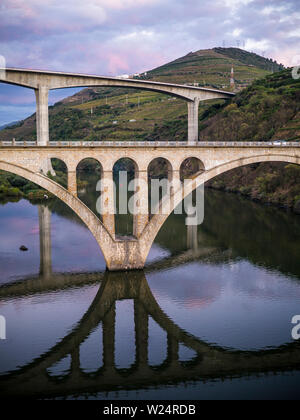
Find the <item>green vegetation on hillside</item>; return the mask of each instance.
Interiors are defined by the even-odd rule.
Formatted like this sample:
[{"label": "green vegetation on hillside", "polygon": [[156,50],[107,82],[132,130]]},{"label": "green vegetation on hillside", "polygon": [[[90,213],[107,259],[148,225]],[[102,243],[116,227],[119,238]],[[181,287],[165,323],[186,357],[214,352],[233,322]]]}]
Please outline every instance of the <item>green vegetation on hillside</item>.
[{"label": "green vegetation on hillside", "polygon": [[[17,175],[6,172],[0,171],[0,199],[2,203],[5,198],[8,201],[17,201],[22,198],[25,198],[32,201],[45,200],[45,195],[49,198],[54,198],[54,196],[50,193],[39,186]],[[50,172],[48,176],[52,179],[60,184],[66,188],[67,186],[67,173],[65,165],[60,160],[56,159],[52,159],[52,166],[55,172],[55,176],[51,176]]]},{"label": "green vegetation on hillside", "polygon": [[[191,84],[195,83],[200,86],[211,87],[220,89],[224,88],[229,89],[231,68],[234,67],[234,71],[237,87],[250,84],[253,80],[263,77],[273,70],[269,65],[269,60],[262,57],[258,60],[256,55],[239,49],[225,49],[221,52],[216,49],[210,50],[201,50],[196,52],[192,52],[187,55],[148,72],[145,78],[158,81],[184,84],[186,83]],[[278,65],[274,63],[274,71],[281,69]],[[259,62],[259,66],[256,66],[257,62]],[[234,58],[234,50],[236,55]]]},{"label": "green vegetation on hillside", "polygon": [[[287,140],[294,140],[299,139],[300,135],[299,113],[300,111],[300,80],[293,80],[290,69],[270,75],[265,78],[255,81],[251,86],[241,92],[228,105],[225,101],[222,106],[212,107],[200,116],[200,139],[206,141],[267,141],[273,138],[284,138]],[[281,136],[285,131],[285,137]]]},{"label": "green vegetation on hillside", "polygon": [[238,193],[254,200],[269,204],[275,204],[284,207],[290,208],[300,214],[300,166],[290,164],[274,162],[274,163],[253,164],[245,167],[236,169],[220,176],[209,182],[209,186],[215,189],[230,192]]},{"label": "green vegetation on hillside", "polygon": [[254,53],[250,53],[247,51],[237,48],[214,48],[213,50],[218,53],[233,59],[238,60],[246,64],[269,71],[274,72],[280,71],[284,70],[284,66],[278,63],[272,59],[265,58]]}]

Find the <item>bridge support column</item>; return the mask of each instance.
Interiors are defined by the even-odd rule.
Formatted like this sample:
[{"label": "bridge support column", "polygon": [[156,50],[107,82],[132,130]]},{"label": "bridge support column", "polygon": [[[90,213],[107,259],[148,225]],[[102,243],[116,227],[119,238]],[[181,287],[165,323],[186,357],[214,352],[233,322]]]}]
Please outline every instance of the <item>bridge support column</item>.
[{"label": "bridge support column", "polygon": [[170,194],[170,204],[171,208],[173,208],[175,195],[178,190],[179,189],[181,188],[180,173],[180,171],[176,169],[174,169],[170,177],[170,174],[169,177],[169,181],[173,183],[172,184]]},{"label": "bridge support column", "polygon": [[68,191],[72,194],[76,196],[77,196],[77,172],[75,171],[69,171],[68,169]]},{"label": "bridge support column", "polygon": [[40,273],[45,279],[49,279],[52,274],[52,269],[51,246],[51,213],[48,207],[44,206],[38,206],[39,220],[39,225],[40,247]]},{"label": "bridge support column", "polygon": [[199,110],[199,99],[195,98],[193,102],[188,102],[188,143],[196,142],[198,141],[199,131],[199,127],[198,129],[199,124],[198,120]]},{"label": "bridge support column", "polygon": [[133,222],[133,233],[136,238],[139,238],[143,231],[149,220],[148,199],[148,175],[147,170],[143,171],[140,171],[136,183],[135,195],[137,199],[136,202],[134,217]]},{"label": "bridge support column", "polygon": [[44,86],[39,86],[39,88],[35,90],[36,100],[36,120],[37,142],[37,146],[46,146],[49,141],[49,131],[48,108],[48,88]]},{"label": "bridge support column", "polygon": [[113,179],[113,171],[103,171],[103,176],[101,182],[102,187],[101,190],[101,207],[102,221],[104,225],[113,237],[115,237],[115,189]]}]

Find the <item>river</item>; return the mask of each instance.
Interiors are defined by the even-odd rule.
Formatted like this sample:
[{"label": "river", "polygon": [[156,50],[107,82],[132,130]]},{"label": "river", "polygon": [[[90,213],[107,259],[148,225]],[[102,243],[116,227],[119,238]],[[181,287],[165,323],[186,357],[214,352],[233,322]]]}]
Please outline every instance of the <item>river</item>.
[{"label": "river", "polygon": [[[186,228],[184,215],[171,215],[156,238],[143,272],[123,273],[106,273],[103,257],[93,236],[71,211],[61,201],[51,201],[36,205],[24,200],[0,204],[0,314],[6,318],[6,340],[0,340],[0,392],[2,396],[49,398],[90,399],[277,399],[300,398],[300,344],[292,338],[292,317],[300,313],[300,217],[275,208],[260,205],[231,194],[207,190],[205,196],[205,220],[201,226]],[[83,191],[81,195],[93,208],[90,192]],[[119,222],[125,234],[131,221]],[[27,252],[19,251],[21,244],[28,248]]]}]

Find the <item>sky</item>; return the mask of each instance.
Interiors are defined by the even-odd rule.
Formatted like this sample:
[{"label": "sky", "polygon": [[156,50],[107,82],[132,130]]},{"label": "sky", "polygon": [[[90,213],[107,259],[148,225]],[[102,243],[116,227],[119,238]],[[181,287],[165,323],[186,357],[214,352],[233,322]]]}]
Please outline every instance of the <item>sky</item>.
[{"label": "sky", "polygon": [[[191,51],[222,46],[239,46],[277,60],[287,66],[296,65],[300,59],[300,0],[294,0],[84,0],[0,0],[0,55],[5,59],[7,67],[29,68],[103,75],[129,74],[146,71],[185,55]],[[25,118],[35,111],[35,99],[34,92],[26,89],[0,84],[0,125]],[[52,104],[64,97],[74,94],[74,90],[51,91],[49,103]]]}]

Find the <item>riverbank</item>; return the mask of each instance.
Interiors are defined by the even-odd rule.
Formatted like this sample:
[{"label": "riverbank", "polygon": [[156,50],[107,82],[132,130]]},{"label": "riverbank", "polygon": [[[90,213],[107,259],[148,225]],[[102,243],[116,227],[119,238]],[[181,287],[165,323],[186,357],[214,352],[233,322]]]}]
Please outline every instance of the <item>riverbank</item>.
[{"label": "riverbank", "polygon": [[300,214],[300,166],[296,165],[276,162],[272,163],[255,164],[230,171],[216,178],[208,183],[207,187],[217,190],[239,194],[253,201],[278,207],[290,210],[297,214]]},{"label": "riverbank", "polygon": [[[37,185],[23,178],[13,174],[1,171],[0,172],[0,200],[7,200],[6,202],[10,201],[10,199],[14,199],[15,202],[18,199],[25,198],[32,201],[57,198],[54,195]],[[56,159],[52,159],[52,165],[55,175],[51,175],[49,171],[48,177],[64,187],[67,188],[67,169],[64,164],[64,163]],[[79,179],[77,182],[79,190],[86,187],[86,181]]]}]

